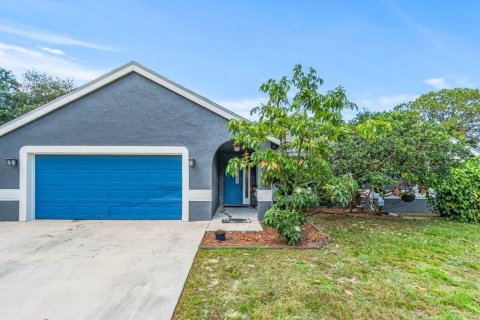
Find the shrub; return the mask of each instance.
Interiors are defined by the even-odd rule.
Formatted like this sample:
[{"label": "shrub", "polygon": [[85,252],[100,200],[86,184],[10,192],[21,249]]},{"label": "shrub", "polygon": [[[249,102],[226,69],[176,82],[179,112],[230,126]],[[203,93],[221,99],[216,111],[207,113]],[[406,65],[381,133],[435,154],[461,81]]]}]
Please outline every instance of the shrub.
[{"label": "shrub", "polygon": [[436,212],[443,216],[457,220],[467,222],[480,222],[480,157],[476,157],[465,161],[458,167],[451,170],[449,175],[435,188],[436,195],[430,199]]},{"label": "shrub", "polygon": [[352,208],[353,203],[355,200],[358,190],[359,186],[356,180],[352,176],[351,174],[347,174],[342,176],[332,178],[330,183],[325,185],[324,189],[326,194],[330,197],[330,201],[333,203],[337,202],[342,204],[344,206],[349,206]]},{"label": "shrub", "polygon": [[305,221],[304,215],[301,211],[293,210],[287,210],[278,208],[278,206],[274,206],[267,211],[264,219],[264,223],[268,226],[276,228],[278,232],[282,239],[286,240],[289,245],[295,245],[299,243],[302,239],[302,235],[301,228]]}]

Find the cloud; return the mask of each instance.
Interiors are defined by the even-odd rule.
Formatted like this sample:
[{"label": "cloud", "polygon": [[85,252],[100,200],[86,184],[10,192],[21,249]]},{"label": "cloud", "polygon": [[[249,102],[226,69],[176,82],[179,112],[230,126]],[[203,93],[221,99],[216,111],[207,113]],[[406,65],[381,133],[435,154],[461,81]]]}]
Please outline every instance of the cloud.
[{"label": "cloud", "polygon": [[4,21],[0,21],[0,32],[7,33],[26,38],[42,42],[60,45],[71,46],[75,46],[106,51],[116,51],[116,49],[111,47],[76,39],[67,36],[56,34],[51,32],[33,28],[26,26],[13,25]]},{"label": "cloud", "polygon": [[0,42],[0,61],[2,61],[2,66],[12,71],[18,77],[28,70],[34,69],[37,71],[64,78],[70,78],[74,80],[79,84],[92,80],[105,73],[104,70],[95,69],[86,65],[57,55],[45,54],[44,52],[4,43]]},{"label": "cloud", "polygon": [[476,84],[472,82],[469,78],[465,77],[449,78],[442,78],[438,77],[440,78],[429,78],[424,80],[423,82],[428,85],[438,90],[454,88],[454,87],[467,88],[475,88]]},{"label": "cloud", "polygon": [[245,118],[250,119],[254,119],[255,117],[250,115],[250,110],[255,107],[267,102],[267,98],[256,97],[258,98],[246,98],[234,100],[215,101],[220,105],[236,113]]},{"label": "cloud", "polygon": [[418,97],[418,95],[406,94],[401,94],[397,95],[387,96],[382,96],[378,98],[379,105],[383,107],[390,108],[400,104],[414,100]]},{"label": "cloud", "polygon": [[64,55],[65,53],[65,52],[59,49],[52,48],[46,47],[44,47],[40,48],[44,51],[48,52],[55,55]]},{"label": "cloud", "polygon": [[403,94],[383,95],[377,96],[374,94],[381,90],[381,88],[373,88],[368,91],[359,98],[351,100],[357,104],[358,110],[345,110],[341,113],[346,121],[350,120],[354,118],[357,114],[365,109],[372,112],[379,112],[394,109],[392,108],[400,104],[415,100],[419,95],[413,94]]},{"label": "cloud", "polygon": [[[415,100],[420,95],[410,94],[403,94],[385,95],[374,98],[372,92],[369,92],[362,98],[351,100],[357,103],[359,110],[367,109],[371,111],[382,111],[390,109],[402,103]],[[250,116],[250,110],[254,107],[267,102],[266,98],[259,97],[255,98],[248,98],[233,100],[215,101],[220,105],[244,117],[245,118],[253,120],[256,116]],[[355,110],[344,110],[342,113],[345,119],[348,120],[352,119],[359,112]]]},{"label": "cloud", "polygon": [[382,111],[390,109],[402,103],[403,103],[415,100],[419,96],[414,94],[395,94],[393,95],[385,95],[377,97],[372,97],[362,98],[357,101],[357,105],[361,111],[364,107],[365,108],[371,111]]},{"label": "cloud", "polygon": [[434,88],[439,90],[447,88],[450,88],[450,86],[447,82],[445,78],[428,78],[430,79],[425,79],[424,82],[425,83],[430,86]]}]

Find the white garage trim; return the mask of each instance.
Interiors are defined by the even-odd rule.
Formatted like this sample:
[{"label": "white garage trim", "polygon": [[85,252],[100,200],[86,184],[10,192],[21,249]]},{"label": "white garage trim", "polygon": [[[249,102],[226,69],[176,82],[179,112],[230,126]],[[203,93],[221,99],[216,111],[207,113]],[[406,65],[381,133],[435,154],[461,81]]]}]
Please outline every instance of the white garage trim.
[{"label": "white garage trim", "polygon": [[18,189],[0,189],[0,201],[18,201],[20,197],[20,190]]},{"label": "white garage trim", "polygon": [[182,221],[189,221],[189,177],[188,150],[184,147],[158,146],[25,146],[20,149],[20,186],[19,221],[25,221],[35,219],[35,155],[39,154],[70,155],[182,155]]}]

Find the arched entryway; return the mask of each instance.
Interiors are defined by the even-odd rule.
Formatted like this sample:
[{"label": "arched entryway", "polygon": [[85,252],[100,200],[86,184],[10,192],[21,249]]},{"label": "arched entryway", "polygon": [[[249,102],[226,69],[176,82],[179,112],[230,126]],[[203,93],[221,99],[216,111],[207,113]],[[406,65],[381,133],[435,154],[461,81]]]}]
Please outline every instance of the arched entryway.
[{"label": "arched entryway", "polygon": [[232,177],[225,174],[226,167],[229,160],[235,157],[241,158],[246,150],[235,150],[233,141],[227,141],[220,146],[215,153],[212,166],[212,214],[216,212],[219,207],[256,207],[257,204],[254,190],[257,188],[257,171],[255,167],[241,172],[237,177]]}]

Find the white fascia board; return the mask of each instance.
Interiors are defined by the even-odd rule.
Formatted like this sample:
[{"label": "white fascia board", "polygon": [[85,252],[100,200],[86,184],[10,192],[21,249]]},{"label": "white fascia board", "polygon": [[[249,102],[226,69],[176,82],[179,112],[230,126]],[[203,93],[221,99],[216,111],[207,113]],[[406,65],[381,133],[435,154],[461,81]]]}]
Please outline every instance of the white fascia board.
[{"label": "white fascia board", "polygon": [[237,116],[232,113],[227,111],[221,107],[216,105],[212,102],[208,101],[205,99],[190,91],[180,87],[168,80],[144,68],[142,68],[136,65],[132,65],[132,70],[145,77],[170,90],[215,113],[223,117],[228,120],[233,119],[241,119],[241,117]]},{"label": "white fascia board", "polygon": [[[99,78],[88,83],[52,101],[29,112],[1,126],[0,127],[0,137],[37,119],[44,116],[53,111],[109,84],[133,72],[137,73],[154,82],[215,113],[228,120],[234,119],[241,120],[247,120],[242,117],[199,95],[163,77],[135,62],[131,62],[126,65],[112,71]],[[269,141],[279,145],[280,141],[273,137],[268,137]]]},{"label": "white fascia board", "polygon": [[97,79],[92,81],[81,87],[27,113],[1,126],[0,127],[0,137],[37,119],[55,110],[111,83],[125,76],[130,73],[135,72],[168,89],[213,112],[228,120],[233,119],[243,119],[243,118],[204,98],[181,86],[151,71],[135,62],[131,62]]},{"label": "white fascia board", "polygon": [[43,116],[59,108],[84,96],[122,77],[131,72],[130,68],[126,67],[110,74],[93,81],[88,84],[73,91],[27,113],[11,121],[0,127],[0,137]]}]

